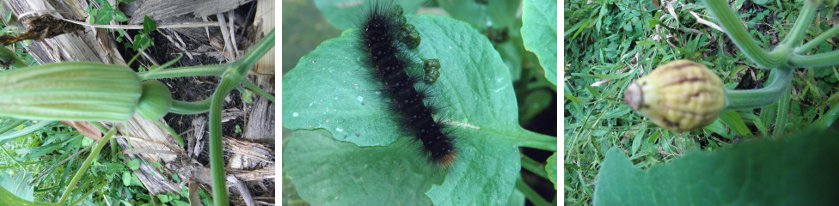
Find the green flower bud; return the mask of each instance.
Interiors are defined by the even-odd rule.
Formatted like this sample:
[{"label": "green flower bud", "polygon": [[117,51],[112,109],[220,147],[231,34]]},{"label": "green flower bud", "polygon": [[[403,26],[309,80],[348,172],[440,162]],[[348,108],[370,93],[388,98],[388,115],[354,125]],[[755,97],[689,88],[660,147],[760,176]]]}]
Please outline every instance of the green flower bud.
[{"label": "green flower bud", "polygon": [[0,117],[9,117],[23,119],[39,120],[96,121],[125,121],[131,118],[134,113],[141,94],[140,78],[128,67],[124,66],[87,62],[67,62],[61,63],[41,65],[0,72]]},{"label": "green flower bud", "polygon": [[702,128],[716,120],[725,106],[725,94],[722,82],[715,74],[704,65],[686,60],[678,60],[660,66],[647,75],[636,80],[625,90],[624,100],[633,110],[649,118],[657,125],[672,131],[680,132]]},{"label": "green flower bud", "polygon": [[149,120],[158,120],[167,114],[172,106],[173,99],[169,89],[162,82],[155,80],[149,80],[142,83],[142,94],[137,109],[138,114],[143,118]]}]

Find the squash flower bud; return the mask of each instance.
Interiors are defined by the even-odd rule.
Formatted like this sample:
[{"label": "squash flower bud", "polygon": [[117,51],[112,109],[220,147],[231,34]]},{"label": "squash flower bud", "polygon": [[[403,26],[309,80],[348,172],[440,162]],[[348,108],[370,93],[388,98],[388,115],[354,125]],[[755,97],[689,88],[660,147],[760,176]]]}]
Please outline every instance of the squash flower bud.
[{"label": "squash flower bud", "polygon": [[624,100],[633,110],[651,119],[656,125],[672,131],[680,132],[702,128],[713,122],[725,107],[725,94],[722,82],[712,71],[702,64],[686,60],[678,60],[659,66],[648,74],[634,81],[626,90],[624,94]]}]

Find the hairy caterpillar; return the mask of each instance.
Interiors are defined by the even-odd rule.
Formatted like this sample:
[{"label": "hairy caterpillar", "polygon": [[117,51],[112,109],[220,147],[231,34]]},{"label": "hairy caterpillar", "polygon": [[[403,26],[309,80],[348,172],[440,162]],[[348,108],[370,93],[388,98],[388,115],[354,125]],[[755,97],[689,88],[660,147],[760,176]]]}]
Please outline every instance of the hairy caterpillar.
[{"label": "hairy caterpillar", "polygon": [[418,47],[420,40],[419,34],[403,15],[401,7],[377,4],[371,7],[365,17],[361,27],[361,44],[366,55],[366,62],[370,66],[374,79],[382,84],[382,93],[390,102],[390,108],[393,112],[395,117],[406,133],[422,143],[421,149],[428,155],[430,161],[440,166],[447,167],[451,165],[455,159],[456,153],[452,136],[444,130],[444,125],[431,117],[438,109],[428,103],[429,91],[426,87],[417,88],[423,78],[428,83],[433,83],[436,79],[436,70],[439,66],[439,62],[434,60],[428,60],[424,62],[426,73],[435,73],[431,77],[419,78],[409,74],[408,69],[413,65],[409,56],[408,50]]}]

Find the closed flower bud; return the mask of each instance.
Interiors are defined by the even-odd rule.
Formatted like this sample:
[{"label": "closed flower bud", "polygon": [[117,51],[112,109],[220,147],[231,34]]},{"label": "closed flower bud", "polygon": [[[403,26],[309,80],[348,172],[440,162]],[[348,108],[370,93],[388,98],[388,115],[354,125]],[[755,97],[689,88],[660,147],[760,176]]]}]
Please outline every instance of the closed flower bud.
[{"label": "closed flower bud", "polygon": [[125,121],[131,118],[135,111],[141,96],[141,85],[140,79],[129,67],[88,62],[64,62],[66,63],[47,64],[0,72],[0,117],[8,117],[22,119],[38,120],[99,121]]},{"label": "closed flower bud", "polygon": [[147,80],[142,83],[142,95],[139,101],[137,112],[142,118],[149,120],[158,120],[167,114],[172,107],[173,101],[170,91],[166,85],[159,81],[155,80]]},{"label": "closed flower bud", "polygon": [[704,65],[686,60],[677,60],[660,66],[648,74],[634,81],[625,91],[624,100],[633,110],[651,119],[653,123],[666,129],[678,132],[699,129],[713,122],[725,107],[725,94],[722,82],[715,74]]}]

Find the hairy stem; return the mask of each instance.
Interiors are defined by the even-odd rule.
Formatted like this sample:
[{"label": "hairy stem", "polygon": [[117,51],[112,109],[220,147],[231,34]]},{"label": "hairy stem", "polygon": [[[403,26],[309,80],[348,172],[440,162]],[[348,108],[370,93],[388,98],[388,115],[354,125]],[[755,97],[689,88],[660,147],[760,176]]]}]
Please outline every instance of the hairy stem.
[{"label": "hairy stem", "polygon": [[816,16],[818,9],[821,4],[821,0],[805,0],[804,5],[791,30],[789,33],[772,52],[772,56],[783,58],[783,62],[786,63],[792,54],[793,48],[799,46],[804,39],[806,30],[812,23]]},{"label": "hairy stem", "polygon": [[791,95],[788,88],[786,88],[782,97],[778,103],[778,108],[776,116],[775,125],[775,129],[773,132],[773,137],[778,138],[783,136],[785,132],[786,120]]},{"label": "hairy stem", "polygon": [[188,115],[205,113],[209,111],[210,107],[210,98],[199,101],[190,102],[188,101],[181,101],[175,100],[169,112],[177,114]]},{"label": "hairy stem", "polygon": [[268,51],[273,47],[274,41],[274,32],[273,30],[264,37],[264,38],[251,52],[242,59],[231,65],[222,75],[221,80],[210,101],[209,125],[210,141],[209,145],[212,182],[213,201],[215,206],[224,206],[228,205],[228,197],[226,185],[226,178],[224,169],[223,152],[223,146],[221,130],[221,111],[224,97],[232,91],[242,80],[250,68]]},{"label": "hairy stem", "polygon": [[245,80],[246,81],[241,81],[243,82],[243,86],[249,90],[253,91],[254,93],[267,99],[272,102],[276,101],[275,100],[274,96],[269,93],[253,83],[249,81]]},{"label": "hairy stem", "polygon": [[802,53],[810,50],[825,42],[832,37],[837,35],[838,33],[839,35],[839,24],[834,24],[832,28],[826,31],[808,42],[802,46],[795,49],[795,53]]},{"label": "hairy stem", "polygon": [[790,60],[791,66],[800,67],[806,67],[810,68],[815,67],[822,67],[839,65],[839,50],[832,51],[818,54],[810,55],[793,55]]},{"label": "hairy stem", "polygon": [[777,102],[782,96],[791,82],[793,69],[784,68],[776,68],[772,70],[773,76],[770,85],[760,89],[742,90],[726,90],[727,109],[739,110],[750,109],[766,106]]},{"label": "hairy stem", "polygon": [[212,179],[213,181],[212,188],[214,205],[219,206],[223,206],[228,205],[228,197],[226,185],[223,156],[223,144],[221,130],[221,111],[224,97],[233,89],[236,78],[226,72],[222,80],[214,93],[210,102],[209,123],[209,133],[210,135],[209,148]]},{"label": "hairy stem", "polygon": [[526,130],[522,130],[526,132],[526,135],[518,136],[515,141],[517,142],[519,146],[523,147],[543,150],[550,151],[557,151],[556,144],[557,138],[552,136],[545,135]]},{"label": "hairy stem", "polygon": [[[183,101],[175,100],[169,112],[177,114],[188,115],[205,113],[209,111],[210,107],[210,98],[198,101]],[[244,86],[248,89],[254,92],[258,95],[264,97],[274,103],[274,96],[250,82],[248,81],[242,81]]]},{"label": "hairy stem", "polygon": [[781,66],[784,62],[783,58],[778,58],[772,55],[762,48],[753,37],[749,34],[737,15],[726,0],[703,0],[710,13],[717,18],[721,26],[725,32],[738,48],[743,52],[746,57],[754,62],[759,66],[765,68],[775,68]]},{"label": "hairy stem", "polygon": [[156,79],[171,78],[183,77],[200,76],[217,76],[223,74],[226,69],[232,65],[226,64],[220,64],[218,65],[210,65],[194,66],[155,70],[154,71],[140,72],[137,74],[144,80]]}]

